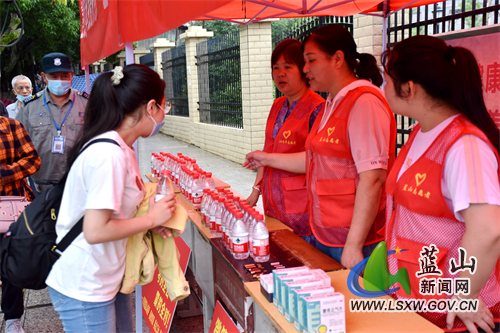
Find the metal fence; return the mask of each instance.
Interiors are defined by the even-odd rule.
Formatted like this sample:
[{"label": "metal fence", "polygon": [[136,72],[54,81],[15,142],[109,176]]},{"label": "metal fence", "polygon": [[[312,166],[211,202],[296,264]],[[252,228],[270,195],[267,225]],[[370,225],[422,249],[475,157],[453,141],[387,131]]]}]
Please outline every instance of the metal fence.
[{"label": "metal fence", "polygon": [[[491,25],[499,23],[499,17],[500,9],[499,0],[451,0],[443,2],[409,9],[405,9],[395,14],[388,17],[388,27],[387,34],[388,47],[392,46],[396,43],[406,38],[417,35],[431,35],[466,29],[474,27]],[[397,152],[405,144],[411,131],[410,127],[413,122],[412,119],[398,115],[396,115],[397,127],[398,127]]]},{"label": "metal fence", "polygon": [[[307,35],[311,33],[315,30],[323,26],[333,24],[341,25],[347,29],[353,34],[353,16],[344,17],[334,16],[323,16],[319,17],[305,17],[298,21],[290,30],[285,32],[279,36],[273,36],[273,47],[283,40],[291,38],[303,41]],[[275,97],[278,98],[284,95],[275,87]],[[322,97],[326,99],[329,93],[322,93],[318,92]]]},{"label": "metal fence", "polygon": [[240,49],[239,30],[220,37],[210,39],[206,41],[197,44],[197,56],[199,95],[199,100],[200,122],[207,123],[236,128],[243,128],[242,102],[241,83],[240,56]]},{"label": "metal fence", "polygon": [[188,90],[186,66],[186,54],[185,45],[182,45],[175,48],[170,49],[162,53],[162,64],[163,76],[166,83],[165,97],[172,102],[172,109],[169,115],[187,117],[189,117],[188,94]]}]

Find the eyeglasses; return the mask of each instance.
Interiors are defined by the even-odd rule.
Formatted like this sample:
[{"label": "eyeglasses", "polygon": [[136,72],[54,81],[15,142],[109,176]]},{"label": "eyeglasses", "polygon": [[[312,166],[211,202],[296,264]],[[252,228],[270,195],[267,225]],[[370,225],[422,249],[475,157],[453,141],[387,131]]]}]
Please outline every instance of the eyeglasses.
[{"label": "eyeglasses", "polygon": [[163,107],[159,104],[157,102],[157,106],[164,111],[164,112],[166,116],[169,112],[170,113],[172,106],[172,104],[170,100],[166,100],[165,103],[165,107]]},{"label": "eyeglasses", "polygon": [[30,91],[31,87],[29,86],[17,86],[19,87],[15,88],[16,91],[21,92],[25,90],[28,91]]}]

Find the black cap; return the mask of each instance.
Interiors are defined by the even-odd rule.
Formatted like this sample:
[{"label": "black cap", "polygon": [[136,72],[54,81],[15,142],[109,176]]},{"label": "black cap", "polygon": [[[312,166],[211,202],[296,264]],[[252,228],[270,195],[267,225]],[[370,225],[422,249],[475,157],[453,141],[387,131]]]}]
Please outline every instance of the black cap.
[{"label": "black cap", "polygon": [[56,72],[73,72],[70,60],[66,54],[55,52],[45,55],[42,59],[42,68],[44,72],[49,74]]}]

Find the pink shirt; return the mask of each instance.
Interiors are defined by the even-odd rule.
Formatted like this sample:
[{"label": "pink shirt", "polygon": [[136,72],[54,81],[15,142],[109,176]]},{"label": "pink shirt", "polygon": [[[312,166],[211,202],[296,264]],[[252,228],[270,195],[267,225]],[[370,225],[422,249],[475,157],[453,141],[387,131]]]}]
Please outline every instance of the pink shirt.
[{"label": "pink shirt", "polygon": [[[365,93],[360,96],[353,106],[348,122],[348,130],[349,144],[356,167],[358,173],[365,171],[377,169],[387,169],[389,156],[390,134],[390,116],[383,102],[377,97],[369,93]],[[326,101],[324,114],[318,128],[318,132],[324,127],[330,117],[335,115],[335,109],[343,98],[349,91],[362,86],[369,86],[378,89],[384,97],[384,92],[367,80],[358,80],[341,89],[334,99],[330,94]]]},{"label": "pink shirt", "polygon": [[[473,135],[468,134],[464,136],[451,146],[445,158],[443,176],[441,180],[442,193],[450,209],[458,220],[464,222],[461,211],[467,209],[472,204],[484,203],[500,205],[500,188],[497,170],[498,166],[494,152],[484,141]],[[424,133],[420,130],[417,134],[400,171],[398,178],[418,159],[422,156],[436,138],[458,115],[447,119],[429,131]]]}]

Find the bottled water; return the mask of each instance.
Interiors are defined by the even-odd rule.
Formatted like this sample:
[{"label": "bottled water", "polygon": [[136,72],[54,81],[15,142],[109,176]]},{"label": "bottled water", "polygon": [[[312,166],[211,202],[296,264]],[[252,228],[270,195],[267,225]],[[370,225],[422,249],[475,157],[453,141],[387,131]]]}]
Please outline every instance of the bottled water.
[{"label": "bottled water", "polygon": [[200,175],[196,173],[196,174],[193,175],[192,190],[191,189],[192,195],[192,199],[193,205],[195,209],[201,209],[201,203],[204,191],[202,182],[199,178]]},{"label": "bottled water", "polygon": [[165,169],[162,173],[162,176],[158,184],[156,189],[155,202],[157,202],[172,192],[169,186],[168,180],[169,176],[169,171]]},{"label": "bottled water", "polygon": [[212,173],[208,172],[207,174],[206,172],[206,180],[204,186],[204,188],[208,188],[213,191],[215,191],[215,183],[213,179],[212,178]]},{"label": "bottled water", "polygon": [[249,219],[248,225],[249,235],[249,253],[252,258],[253,258],[254,254],[253,247],[253,237],[252,232],[253,234],[253,229],[257,222],[255,217],[257,213],[255,213],[257,212],[252,210],[251,212],[251,216]]},{"label": "bottled water", "polygon": [[254,227],[252,234],[253,240],[253,246],[252,246],[254,254],[254,258],[255,262],[264,262],[268,261],[270,257],[269,244],[269,233],[266,225],[263,220],[263,215],[258,214],[256,218],[257,222]]},{"label": "bottled water", "polygon": [[209,212],[210,229],[212,234],[215,235],[216,231],[216,213],[218,206],[218,195],[214,193],[212,195],[212,202],[210,207]]},{"label": "bottled water", "polygon": [[215,216],[215,222],[216,224],[215,233],[217,237],[222,237],[222,220],[221,222],[223,211],[224,213],[224,199],[223,197],[219,197],[216,211]]},{"label": "bottled water", "polygon": [[236,220],[233,226],[232,231],[233,253],[234,258],[238,260],[242,260],[247,259],[249,255],[248,248],[248,230],[245,224],[242,219],[244,215],[240,212],[235,213]]}]

